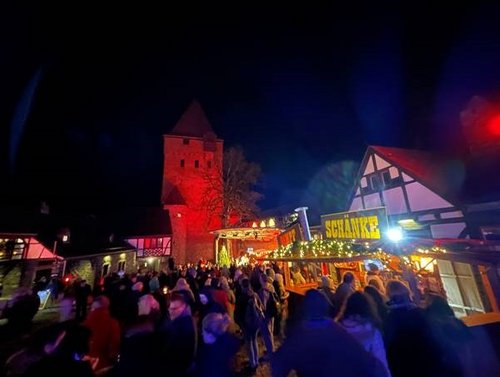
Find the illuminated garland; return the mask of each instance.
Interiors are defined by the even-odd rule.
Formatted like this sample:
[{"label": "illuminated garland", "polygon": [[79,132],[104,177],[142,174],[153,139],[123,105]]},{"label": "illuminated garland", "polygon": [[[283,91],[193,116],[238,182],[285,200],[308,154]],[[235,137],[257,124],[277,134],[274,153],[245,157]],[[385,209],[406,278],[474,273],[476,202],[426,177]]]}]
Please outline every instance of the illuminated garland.
[{"label": "illuminated garland", "polygon": [[[350,258],[356,256],[364,255],[368,257],[372,257],[387,261],[393,253],[389,253],[383,250],[379,247],[375,247],[367,243],[362,244],[336,240],[325,240],[317,239],[310,241],[297,241],[286,246],[282,246],[271,252],[270,259],[293,259],[316,258]],[[439,253],[446,253],[446,249],[435,246],[429,249],[425,248],[417,248],[413,251],[420,254]],[[407,256],[399,255],[401,257],[409,260]]]},{"label": "illuminated garland", "polygon": [[314,240],[310,241],[300,241],[284,246],[278,248],[271,253],[271,259],[294,258],[311,258],[330,257],[347,258],[360,255],[365,255],[373,251],[368,243],[363,245],[354,243],[335,240]]},{"label": "illuminated garland", "polygon": [[436,246],[434,246],[430,249],[417,248],[415,251],[415,252],[423,254],[436,253],[446,253],[447,251],[446,249]]}]

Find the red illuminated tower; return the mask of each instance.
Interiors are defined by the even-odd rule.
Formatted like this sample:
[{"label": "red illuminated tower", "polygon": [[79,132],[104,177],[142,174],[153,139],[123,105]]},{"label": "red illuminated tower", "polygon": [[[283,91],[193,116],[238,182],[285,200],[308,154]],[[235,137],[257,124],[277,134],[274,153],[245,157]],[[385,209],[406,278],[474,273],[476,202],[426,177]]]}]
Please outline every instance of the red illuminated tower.
[{"label": "red illuminated tower", "polygon": [[169,211],[172,227],[173,238],[172,251],[176,263],[195,262],[201,258],[210,260],[214,258],[214,237],[208,231],[220,228],[221,224],[220,213],[208,209],[203,200],[209,185],[222,184],[222,180],[220,176],[223,156],[223,140],[218,139],[198,102],[193,101],[170,133],[164,136],[164,166],[162,196],[163,208]]}]

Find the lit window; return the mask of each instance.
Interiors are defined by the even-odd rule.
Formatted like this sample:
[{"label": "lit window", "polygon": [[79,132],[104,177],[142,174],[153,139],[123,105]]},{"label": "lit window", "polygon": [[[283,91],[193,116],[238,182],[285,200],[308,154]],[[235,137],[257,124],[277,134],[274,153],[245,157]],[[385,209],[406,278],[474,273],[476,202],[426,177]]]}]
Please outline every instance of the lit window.
[{"label": "lit window", "polygon": [[126,261],[124,260],[122,260],[118,262],[118,271],[125,271]]},{"label": "lit window", "polygon": [[101,276],[107,276],[109,274],[110,268],[110,263],[104,263],[102,266]]},{"label": "lit window", "polygon": [[199,161],[197,160],[195,160],[195,165],[194,163],[195,168],[199,168]]},{"label": "lit window", "polygon": [[184,167],[185,164],[185,160],[183,159],[181,160],[180,161],[180,167]]}]

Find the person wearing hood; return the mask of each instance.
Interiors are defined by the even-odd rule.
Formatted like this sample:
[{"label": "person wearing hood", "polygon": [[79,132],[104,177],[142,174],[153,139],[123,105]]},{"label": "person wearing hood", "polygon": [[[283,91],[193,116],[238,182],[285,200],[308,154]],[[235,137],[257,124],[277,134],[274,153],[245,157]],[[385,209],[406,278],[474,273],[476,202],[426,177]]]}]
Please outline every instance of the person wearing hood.
[{"label": "person wearing hood", "polygon": [[363,293],[359,292],[355,292],[347,298],[347,300],[339,315],[338,323],[361,344],[362,344],[366,351],[370,352],[374,356],[383,364],[389,374],[388,366],[385,349],[382,336],[380,329],[380,320],[377,316],[374,305],[370,297]]},{"label": "person wearing hood", "polygon": [[232,322],[231,318],[227,314],[215,313],[210,313],[202,320],[202,337],[196,359],[196,375],[207,377],[229,377],[234,375],[234,360],[240,346],[239,339],[229,332],[229,328]]},{"label": "person wearing hood", "polygon": [[172,290],[172,292],[181,291],[186,291],[189,296],[191,300],[191,305],[193,305],[195,301],[195,297],[193,292],[186,279],[181,277],[177,281],[175,286]]},{"label": "person wearing hood", "polygon": [[223,314],[226,312],[224,307],[218,303],[213,300],[212,291],[209,287],[203,287],[199,293],[200,303],[198,309],[198,322],[200,325],[199,327],[201,328],[201,324],[206,315],[210,313],[218,313]]}]

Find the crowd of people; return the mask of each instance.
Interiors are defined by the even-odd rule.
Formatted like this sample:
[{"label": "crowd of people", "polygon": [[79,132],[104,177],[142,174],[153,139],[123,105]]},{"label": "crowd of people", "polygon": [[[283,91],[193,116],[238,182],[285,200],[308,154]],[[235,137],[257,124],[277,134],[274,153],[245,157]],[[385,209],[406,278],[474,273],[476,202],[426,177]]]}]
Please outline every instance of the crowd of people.
[{"label": "crowd of people", "polygon": [[[15,377],[41,375],[87,377],[98,376],[125,377],[143,374],[171,376],[232,376],[238,373],[253,375],[260,364],[269,363],[273,376],[287,376],[292,369],[300,376],[447,376],[498,375],[498,364],[494,352],[488,353],[483,338],[479,344],[474,334],[456,317],[444,298],[437,295],[428,295],[424,309],[413,302],[410,289],[401,280],[385,282],[375,276],[368,276],[363,288],[356,291],[355,276],[348,272],[343,275],[342,283],[335,287],[327,276],[319,276],[319,288],[306,291],[296,318],[288,318],[289,293],[285,290],[283,273],[276,264],[224,268],[194,266],[120,276],[112,272],[93,291],[85,280],[77,279],[68,286],[60,303],[61,321],[35,332],[27,345],[9,357],[5,366],[6,376]],[[243,346],[249,360],[242,370],[236,369],[236,355]],[[263,353],[258,347],[264,344]]]}]

